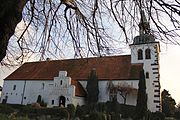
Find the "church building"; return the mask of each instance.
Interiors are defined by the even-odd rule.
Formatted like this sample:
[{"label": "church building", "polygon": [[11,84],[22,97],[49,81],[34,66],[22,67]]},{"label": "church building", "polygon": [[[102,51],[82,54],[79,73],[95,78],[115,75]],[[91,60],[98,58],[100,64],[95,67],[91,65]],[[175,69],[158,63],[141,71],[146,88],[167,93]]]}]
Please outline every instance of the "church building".
[{"label": "church building", "polygon": [[6,78],[4,79],[4,83],[0,103],[21,104],[25,105],[35,103],[40,100],[47,103],[47,107],[60,106],[65,106],[65,108],[68,104],[81,105],[86,104],[85,98],[87,97],[87,89],[86,91],[87,81],[89,76],[92,71],[96,73],[98,80],[99,93],[98,96],[98,102],[103,102],[112,101],[115,97],[119,103],[124,104],[132,105],[136,105],[138,89],[138,85],[140,77],[140,73],[143,69],[144,72],[146,84],[147,101],[148,109],[153,112],[160,111],[160,84],[159,63],[159,59],[160,47],[159,42],[155,41],[154,36],[150,32],[150,28],[148,23],[145,17],[142,17],[139,25],[140,31],[139,35],[135,37],[132,44],[130,45],[131,53],[130,55],[111,56],[97,57],[84,58],[76,59],[56,60],[52,60],[33,62],[29,62],[24,64]]}]

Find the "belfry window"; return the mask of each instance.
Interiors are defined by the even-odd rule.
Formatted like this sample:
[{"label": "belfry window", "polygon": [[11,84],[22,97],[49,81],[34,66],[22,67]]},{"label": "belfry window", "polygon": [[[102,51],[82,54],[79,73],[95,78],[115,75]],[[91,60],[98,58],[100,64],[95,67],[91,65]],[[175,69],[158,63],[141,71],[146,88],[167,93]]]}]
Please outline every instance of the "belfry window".
[{"label": "belfry window", "polygon": [[145,58],[147,59],[151,59],[151,50],[150,49],[146,49],[145,52]]},{"label": "belfry window", "polygon": [[138,60],[142,60],[143,58],[143,52],[140,48],[138,51]]}]

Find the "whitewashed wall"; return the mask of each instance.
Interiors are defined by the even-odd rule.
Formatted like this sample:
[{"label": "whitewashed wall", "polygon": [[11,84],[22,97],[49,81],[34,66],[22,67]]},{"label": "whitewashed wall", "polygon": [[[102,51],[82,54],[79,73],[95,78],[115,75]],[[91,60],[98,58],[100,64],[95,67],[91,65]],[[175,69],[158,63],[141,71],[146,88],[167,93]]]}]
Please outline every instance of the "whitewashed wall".
[{"label": "whitewashed wall", "polygon": [[[62,71],[60,72],[59,73],[59,77],[55,77],[54,80],[5,80],[4,83],[3,87],[2,96],[1,102],[2,104],[2,100],[6,98],[7,95],[8,99],[7,97],[7,103],[14,104],[24,104],[24,105],[33,103],[37,102],[38,96],[40,95],[42,100],[46,103],[47,103],[49,107],[55,106],[59,106],[59,98],[60,96],[64,96],[66,100],[65,105],[74,103],[76,105],[81,105],[85,103],[84,98],[82,97],[76,97],[75,94],[75,86],[73,85],[71,85],[71,78],[69,77],[67,77],[67,72],[63,71]],[[14,91],[13,88],[15,84],[16,88]],[[54,104],[52,106],[52,100],[54,100]]]},{"label": "whitewashed wall", "polygon": [[[47,92],[48,94],[49,89],[51,84],[53,84],[53,81],[37,80],[28,81],[22,80],[5,80],[4,82],[1,103],[4,98],[5,100],[5,96],[8,96],[7,103],[14,104],[25,104],[23,105],[34,103],[37,101],[38,95],[41,95],[43,100],[46,102],[48,101]],[[16,89],[14,91],[13,89],[14,85],[16,85]]]},{"label": "whitewashed wall", "polygon": [[[110,81],[108,80],[104,81],[106,80],[101,80],[103,81],[99,81],[98,85],[99,87],[99,95],[98,102],[105,102],[110,101],[108,88],[108,84]],[[138,84],[139,80],[118,80],[114,81],[111,81],[114,85],[116,85],[126,83],[129,85],[131,85],[132,88],[134,88],[138,89]],[[127,97],[126,104],[131,105],[136,105],[137,97],[137,95],[136,95],[132,93],[133,94],[129,94]],[[121,96],[119,95],[117,95],[117,99],[119,103],[123,103],[124,102]],[[85,81],[80,81],[80,82],[84,88],[86,88],[87,82]]]},{"label": "whitewashed wall", "polygon": [[[148,72],[149,74],[149,78],[146,78],[146,92],[148,95],[147,103],[148,107],[149,110],[153,112],[160,111],[160,103],[155,103],[155,101],[160,101],[160,97],[156,97],[154,96],[160,94],[154,91],[157,90],[161,91],[160,90],[160,88],[156,87],[159,85],[160,87],[159,74],[159,54],[160,50],[158,41],[153,43],[145,44],[133,45],[129,46],[131,47],[131,62],[134,63],[143,63],[143,65],[144,73]],[[145,59],[145,51],[147,48],[151,50],[151,59]],[[138,60],[138,52],[136,52],[140,49],[144,50],[143,51],[143,58],[142,60]],[[154,82],[155,81],[157,82]]]}]

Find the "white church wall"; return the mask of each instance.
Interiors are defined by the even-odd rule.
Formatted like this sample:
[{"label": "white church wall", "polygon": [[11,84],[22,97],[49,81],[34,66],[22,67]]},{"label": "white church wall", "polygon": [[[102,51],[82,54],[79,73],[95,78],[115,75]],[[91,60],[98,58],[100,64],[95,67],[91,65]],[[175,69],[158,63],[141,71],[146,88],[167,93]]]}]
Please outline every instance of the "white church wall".
[{"label": "white church wall", "polygon": [[[110,80],[100,80],[98,84],[99,84],[99,91],[98,102],[105,102],[110,101],[109,95],[108,84],[111,81]],[[111,80],[112,83],[115,85],[122,84],[126,83],[127,84],[131,86],[133,88],[138,89],[138,84],[139,80]],[[132,93],[128,95],[127,98],[126,104],[131,105],[136,105],[136,103],[137,95],[133,93]],[[119,95],[117,95],[117,99],[119,103],[123,103],[123,100],[121,96]],[[87,81],[80,81],[80,82],[85,89],[86,89]]]},{"label": "white church wall", "polygon": [[26,87],[24,88],[26,88],[24,92],[25,92],[24,97],[23,104],[29,104],[37,102],[38,97],[39,95],[41,96],[41,100],[42,100],[46,103],[48,102],[48,98],[49,90],[51,89],[49,85],[53,84],[53,81],[49,80],[33,80],[31,81],[26,81],[26,85],[25,85]]},{"label": "white church wall", "polygon": [[[3,90],[4,91],[3,93],[1,101],[1,103],[3,98],[4,100],[7,95],[7,103],[14,104],[24,104],[24,105],[33,103],[37,102],[38,95],[41,95],[42,99],[45,103],[46,102],[48,101],[48,97],[47,94],[49,90],[49,84],[52,84],[52,81],[44,80],[38,80],[40,81],[34,80],[30,81],[20,80],[6,80],[4,81]],[[16,89],[13,90],[13,87],[16,86]]]},{"label": "white church wall", "polygon": [[4,81],[2,93],[1,102],[2,103],[4,99],[7,99],[6,103],[15,104],[21,104],[23,91],[24,81],[20,81],[16,80],[11,81],[5,80],[7,81]]}]

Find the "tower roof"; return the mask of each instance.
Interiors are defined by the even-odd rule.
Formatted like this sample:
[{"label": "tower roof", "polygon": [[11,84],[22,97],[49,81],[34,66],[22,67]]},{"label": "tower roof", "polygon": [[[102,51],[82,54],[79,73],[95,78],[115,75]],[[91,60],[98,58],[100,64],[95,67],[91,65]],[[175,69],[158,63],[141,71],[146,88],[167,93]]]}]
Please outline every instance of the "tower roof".
[{"label": "tower roof", "polygon": [[140,44],[153,43],[155,42],[155,39],[153,35],[149,34],[142,34],[140,35],[135,37],[133,41],[133,44]]},{"label": "tower roof", "polygon": [[141,17],[139,25],[139,35],[134,38],[133,43],[134,44],[142,44],[151,43],[155,42],[155,38],[154,37],[150,32],[150,27],[149,23],[146,18],[145,14],[143,10],[141,10],[140,13]]}]

